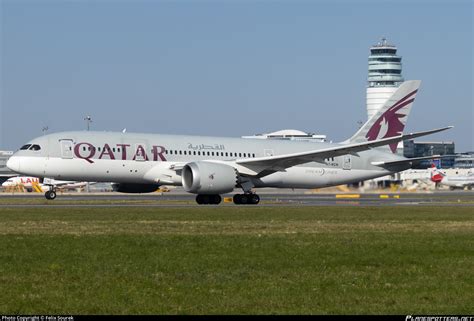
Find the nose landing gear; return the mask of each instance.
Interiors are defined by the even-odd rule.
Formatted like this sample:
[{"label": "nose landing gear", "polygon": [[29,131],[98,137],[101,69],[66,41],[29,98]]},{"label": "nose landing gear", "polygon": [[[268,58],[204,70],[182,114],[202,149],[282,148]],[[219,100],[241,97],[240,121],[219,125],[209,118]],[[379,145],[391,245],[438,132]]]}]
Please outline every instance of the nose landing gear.
[{"label": "nose landing gear", "polygon": [[49,200],[53,200],[55,199],[57,195],[55,190],[51,186],[51,189],[46,192],[45,193],[45,198]]}]

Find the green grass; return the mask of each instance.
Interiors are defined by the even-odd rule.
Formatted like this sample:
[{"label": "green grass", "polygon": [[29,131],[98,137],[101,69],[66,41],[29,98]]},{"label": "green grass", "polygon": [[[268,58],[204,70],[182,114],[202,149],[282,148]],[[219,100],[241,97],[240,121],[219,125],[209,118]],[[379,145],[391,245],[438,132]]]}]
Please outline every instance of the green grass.
[{"label": "green grass", "polygon": [[474,213],[473,207],[373,207],[369,208],[355,207],[256,208],[248,207],[160,208],[40,208],[36,209],[0,208],[0,314],[250,314],[464,314],[472,314],[474,298]]}]

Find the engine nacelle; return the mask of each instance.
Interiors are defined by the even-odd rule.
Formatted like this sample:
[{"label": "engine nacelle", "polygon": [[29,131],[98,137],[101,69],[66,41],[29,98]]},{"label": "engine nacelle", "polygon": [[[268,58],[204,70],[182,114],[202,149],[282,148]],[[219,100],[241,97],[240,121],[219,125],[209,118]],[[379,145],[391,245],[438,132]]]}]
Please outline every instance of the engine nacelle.
[{"label": "engine nacelle", "polygon": [[113,183],[112,186],[113,190],[117,192],[126,193],[148,193],[155,192],[159,187],[159,185],[153,184],[145,184],[123,183]]},{"label": "engine nacelle", "polygon": [[238,175],[236,169],[228,165],[217,163],[201,161],[192,162],[185,165],[182,170],[182,185],[187,192],[198,194],[221,194],[233,191],[237,183]]}]

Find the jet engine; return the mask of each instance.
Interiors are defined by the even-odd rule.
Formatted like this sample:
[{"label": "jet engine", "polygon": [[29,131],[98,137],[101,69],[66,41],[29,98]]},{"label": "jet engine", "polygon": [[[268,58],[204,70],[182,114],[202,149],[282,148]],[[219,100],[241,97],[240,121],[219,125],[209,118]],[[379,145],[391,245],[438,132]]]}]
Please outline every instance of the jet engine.
[{"label": "jet engine", "polygon": [[182,185],[187,192],[198,194],[220,194],[232,192],[237,183],[238,175],[236,169],[228,165],[217,163],[201,161],[192,162],[185,165],[182,170]]},{"label": "jet engine", "polygon": [[148,193],[155,192],[159,187],[159,185],[153,184],[145,184],[123,183],[113,183],[112,186],[113,190],[117,192],[126,193]]}]

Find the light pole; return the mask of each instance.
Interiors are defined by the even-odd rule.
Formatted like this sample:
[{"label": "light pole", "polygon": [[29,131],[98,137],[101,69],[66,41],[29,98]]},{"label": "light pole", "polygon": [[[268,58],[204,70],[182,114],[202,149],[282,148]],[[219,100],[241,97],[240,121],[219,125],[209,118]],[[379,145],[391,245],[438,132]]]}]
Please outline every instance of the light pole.
[{"label": "light pole", "polygon": [[[86,121],[87,125],[87,131],[91,130],[90,129],[90,123],[92,123],[92,119],[90,115],[88,115],[83,119]],[[87,181],[86,186],[86,192],[89,193],[90,191],[89,181],[88,183]]]},{"label": "light pole", "polygon": [[91,130],[90,129],[90,123],[92,123],[92,119],[90,115],[88,115],[83,119],[86,121],[87,125],[87,131]]}]

